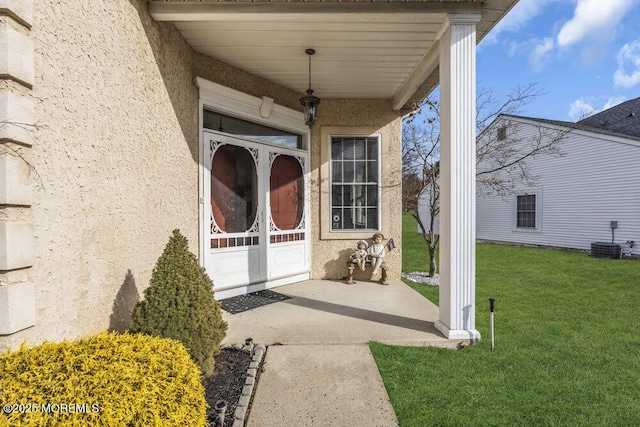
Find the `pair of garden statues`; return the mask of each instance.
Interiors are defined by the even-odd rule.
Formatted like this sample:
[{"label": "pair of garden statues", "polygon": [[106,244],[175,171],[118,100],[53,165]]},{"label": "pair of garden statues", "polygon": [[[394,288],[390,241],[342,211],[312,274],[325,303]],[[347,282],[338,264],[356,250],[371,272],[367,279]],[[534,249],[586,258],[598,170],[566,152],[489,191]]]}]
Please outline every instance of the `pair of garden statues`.
[{"label": "pair of garden statues", "polygon": [[384,260],[386,252],[394,248],[393,239],[389,239],[387,244],[383,246],[384,236],[380,233],[375,233],[372,237],[373,242],[370,247],[366,241],[362,240],[358,241],[357,246],[351,252],[350,260],[347,264],[348,268],[347,284],[353,284],[353,274],[356,267],[365,272],[367,263],[370,263],[373,269],[372,273],[372,277],[376,276],[381,272],[380,284],[387,285],[387,277],[386,264]]}]

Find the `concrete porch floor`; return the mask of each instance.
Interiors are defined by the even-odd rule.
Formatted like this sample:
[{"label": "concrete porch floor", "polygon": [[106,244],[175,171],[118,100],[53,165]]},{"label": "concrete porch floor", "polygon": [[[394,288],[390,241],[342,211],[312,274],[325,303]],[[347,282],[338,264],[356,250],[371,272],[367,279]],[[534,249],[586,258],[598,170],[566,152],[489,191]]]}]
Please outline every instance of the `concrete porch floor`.
[{"label": "concrete porch floor", "polygon": [[223,344],[241,344],[250,336],[256,344],[268,345],[267,350],[246,425],[251,427],[312,426],[369,426],[398,427],[398,421],[372,354],[367,344],[371,340],[391,345],[453,347],[459,342],[446,339],[435,329],[434,324],[438,317],[439,308],[401,281],[392,281],[387,287],[374,282],[360,281],[351,286],[340,281],[312,280],[275,288],[276,292],[287,295],[292,298],[233,315],[223,312],[229,327]]},{"label": "concrete porch floor", "polygon": [[387,287],[374,282],[360,281],[353,285],[348,285],[341,281],[311,280],[271,289],[292,298],[233,315],[223,311],[223,317],[228,324],[228,332],[222,344],[241,344],[250,336],[256,344],[270,345],[277,343],[285,345],[316,344],[322,345],[343,344],[358,344],[374,341],[392,345],[453,347],[459,342],[446,339],[435,329],[434,324],[438,317],[438,307],[401,281],[391,281]]}]

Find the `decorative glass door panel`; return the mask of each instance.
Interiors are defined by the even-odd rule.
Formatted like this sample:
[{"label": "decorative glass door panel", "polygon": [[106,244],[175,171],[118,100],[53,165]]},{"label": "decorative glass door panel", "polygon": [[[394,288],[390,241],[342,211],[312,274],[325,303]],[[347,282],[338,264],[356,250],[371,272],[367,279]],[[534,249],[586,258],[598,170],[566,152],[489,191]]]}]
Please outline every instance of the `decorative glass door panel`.
[{"label": "decorative glass door panel", "polygon": [[276,278],[308,270],[308,233],[306,229],[307,183],[305,178],[307,161],[306,153],[280,149],[272,147],[270,151],[269,202],[269,211],[268,274],[269,278]]},{"label": "decorative glass door panel", "polygon": [[272,225],[274,229],[281,230],[293,230],[300,226],[303,217],[304,207],[304,177],[301,165],[298,159],[292,156],[284,155],[277,155],[272,163],[270,181],[270,198]]},{"label": "decorative glass door panel", "polygon": [[214,284],[214,289],[223,290],[264,283],[266,288],[270,279],[284,279],[277,282],[281,284],[289,277],[309,272],[309,234],[306,228],[308,189],[307,153],[301,150],[284,147],[278,147],[218,132],[205,132],[205,158],[204,203],[206,214],[204,226],[205,253],[204,265]]},{"label": "decorative glass door panel", "polygon": [[247,246],[258,243],[259,238],[257,232],[258,184],[254,152],[246,148],[228,144],[224,144],[217,147],[213,155],[211,167],[211,200],[212,216],[211,221],[212,235],[221,234],[227,235],[240,233],[239,239],[221,239],[213,237],[211,241],[211,248],[227,247],[230,243],[233,246]]},{"label": "decorative glass door panel", "polygon": [[266,232],[266,228],[261,222],[261,213],[264,209],[264,190],[259,178],[261,162],[260,157],[260,145],[222,134],[213,134],[205,133],[206,141],[205,147],[207,164],[210,172],[210,180],[205,179],[205,206],[209,213],[209,224],[204,240],[210,244],[205,250],[205,267],[214,284],[214,289],[222,289],[264,280],[266,276],[265,253],[260,248],[260,243],[265,237],[260,234]]}]

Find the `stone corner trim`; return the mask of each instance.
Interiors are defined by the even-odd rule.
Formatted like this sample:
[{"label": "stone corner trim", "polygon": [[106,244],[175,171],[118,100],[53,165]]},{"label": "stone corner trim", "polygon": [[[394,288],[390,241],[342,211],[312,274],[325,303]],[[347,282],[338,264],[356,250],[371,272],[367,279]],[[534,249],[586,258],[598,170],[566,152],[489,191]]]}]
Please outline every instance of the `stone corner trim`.
[{"label": "stone corner trim", "polygon": [[0,335],[9,335],[35,325],[36,321],[35,288],[32,282],[22,282],[9,285],[4,285],[0,286]]},{"label": "stone corner trim", "polygon": [[27,28],[31,28],[33,21],[33,0],[0,0],[0,15],[5,15],[9,16],[16,21]]},{"label": "stone corner trim", "polygon": [[[32,89],[35,81],[35,47],[31,31],[34,15],[34,0],[0,0],[0,55],[0,80],[10,80],[28,89]],[[0,90],[0,144],[19,144],[23,153],[28,152],[34,141],[34,129],[35,123],[34,104],[32,100],[15,92],[23,92],[14,84],[7,89]],[[8,284],[0,282],[0,336],[13,334],[36,324],[35,286],[30,280]],[[12,210],[19,206],[18,211],[29,211],[34,199],[30,166],[22,159],[10,150],[5,149],[0,152],[0,206]],[[34,224],[30,221],[13,221],[6,218],[0,219],[0,271],[4,272],[32,267],[34,261]]]},{"label": "stone corner trim", "polygon": [[29,267],[33,266],[33,260],[34,256],[33,249],[33,225],[28,222],[0,222],[0,270],[5,271]]},{"label": "stone corner trim", "polygon": [[7,205],[30,206],[33,200],[33,189],[30,176],[31,174],[30,166],[22,159],[9,153],[0,154],[0,205]]},{"label": "stone corner trim", "polygon": [[31,100],[7,90],[0,90],[0,140],[7,140],[29,146],[33,145],[33,133],[35,125],[34,104]]},{"label": "stone corner trim", "polygon": [[35,79],[35,71],[34,44],[32,40],[5,24],[0,24],[0,78],[11,79],[31,89]]}]

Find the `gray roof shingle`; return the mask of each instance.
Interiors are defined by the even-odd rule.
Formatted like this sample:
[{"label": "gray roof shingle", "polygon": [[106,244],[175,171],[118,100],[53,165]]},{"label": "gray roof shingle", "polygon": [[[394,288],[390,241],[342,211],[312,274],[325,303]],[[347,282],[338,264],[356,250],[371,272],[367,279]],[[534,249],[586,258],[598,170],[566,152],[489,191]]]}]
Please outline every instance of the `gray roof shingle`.
[{"label": "gray roof shingle", "polygon": [[592,116],[586,118],[578,122],[578,124],[611,132],[627,135],[638,138],[640,138],[640,98],[636,98],[617,105]]}]

